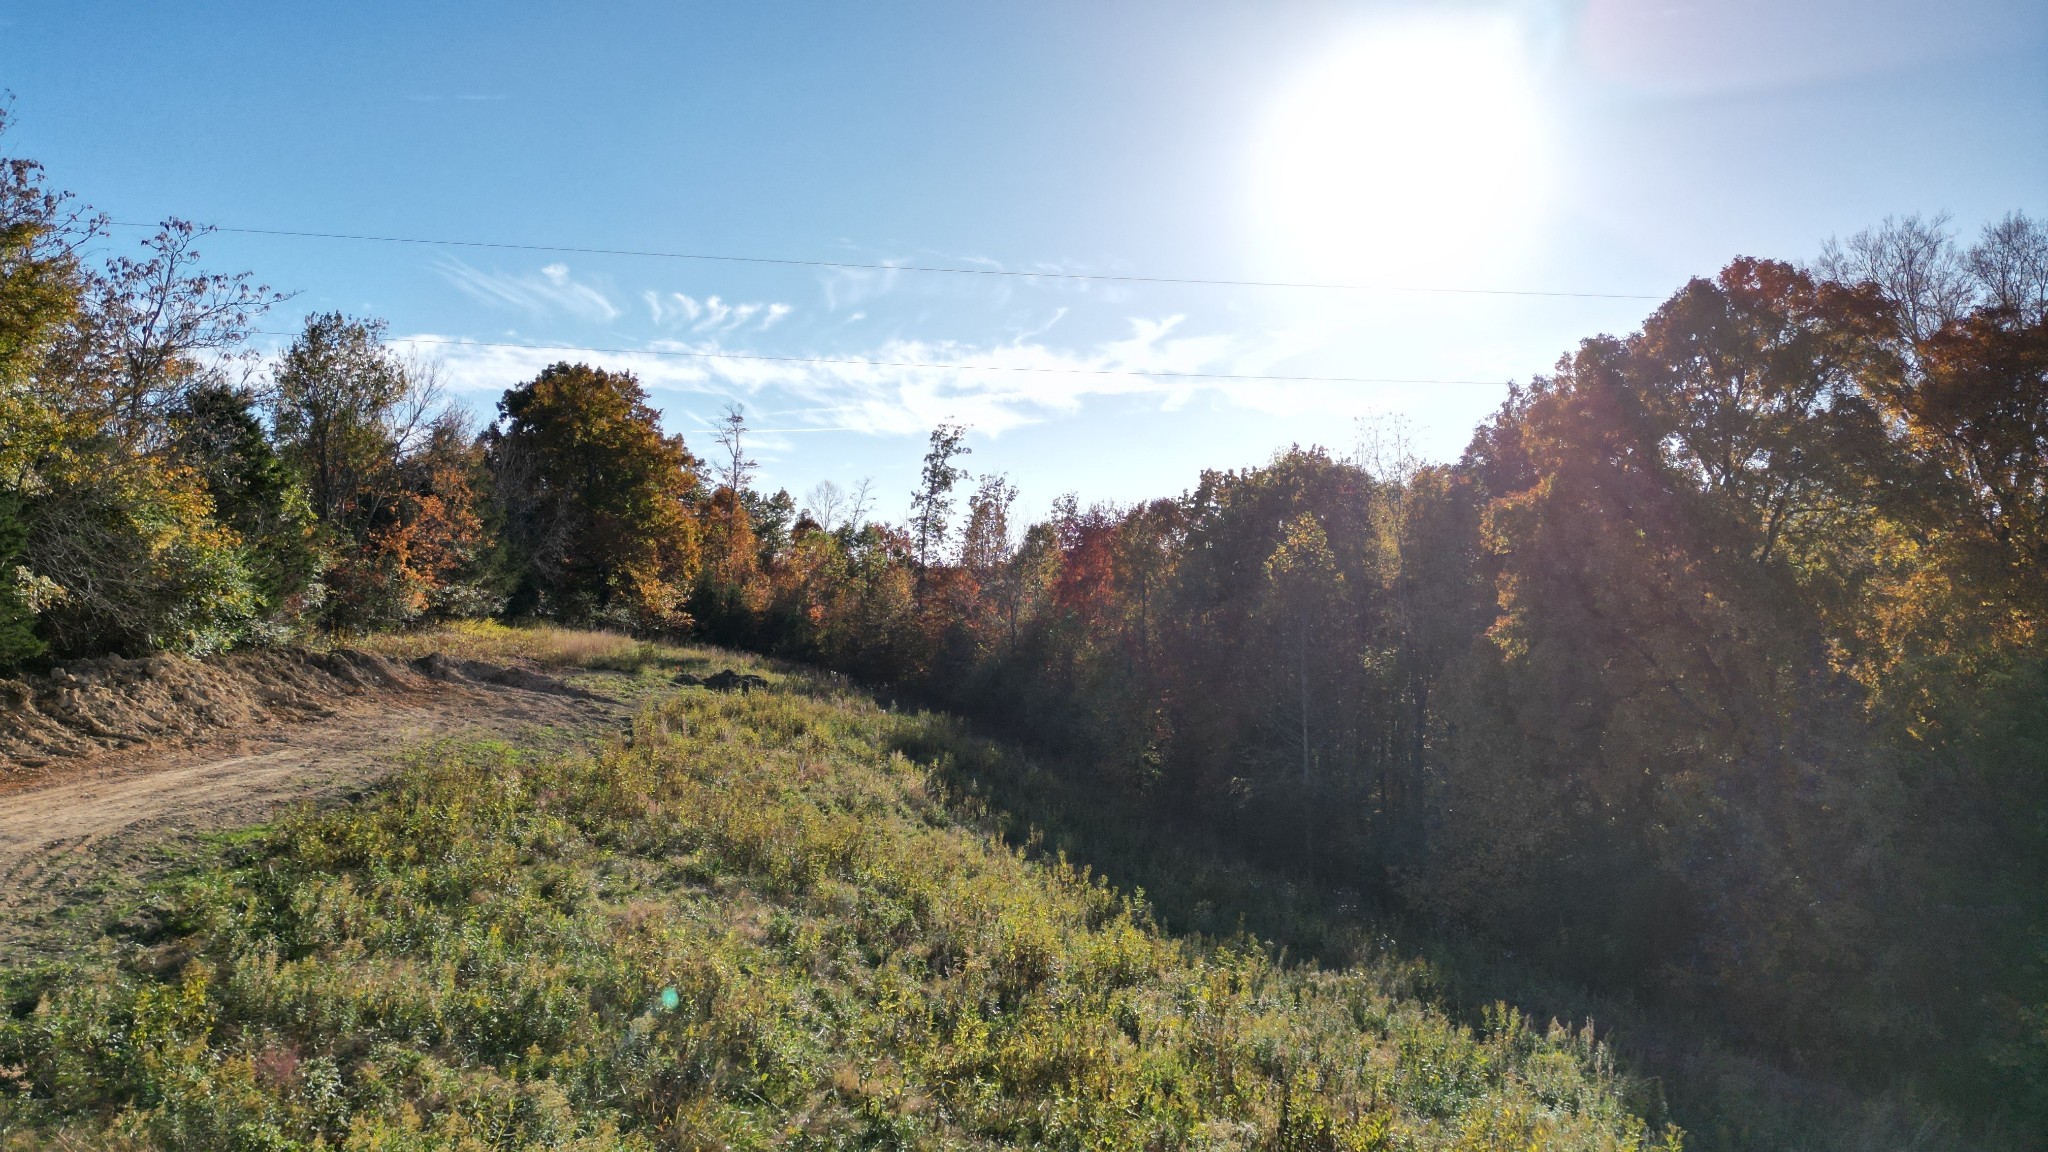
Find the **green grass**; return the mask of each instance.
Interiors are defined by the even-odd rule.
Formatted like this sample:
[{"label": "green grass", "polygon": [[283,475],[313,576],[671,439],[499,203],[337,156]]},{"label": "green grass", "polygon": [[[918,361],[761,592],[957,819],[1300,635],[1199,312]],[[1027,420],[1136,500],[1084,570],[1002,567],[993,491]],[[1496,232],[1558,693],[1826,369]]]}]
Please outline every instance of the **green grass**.
[{"label": "green grass", "polygon": [[1316,883],[1251,862],[1207,825],[1173,820],[1073,762],[1052,767],[967,738],[961,722],[931,719],[903,729],[901,749],[938,767],[947,787],[993,814],[1011,844],[1034,844],[1036,853],[1085,860],[1126,886],[1141,886],[1155,918],[1167,931],[1215,936],[1248,932],[1301,958],[1334,967],[1378,967],[1390,956],[1427,958],[1410,979],[1417,994],[1449,1008],[1453,1017],[1481,1027],[1502,999],[1541,1019],[1597,1020],[1629,1079],[1626,1098],[1639,1114],[1682,1125],[1688,1149],[1846,1152],[1877,1148],[1941,1152],[2022,1148],[2008,1133],[1967,1131],[1957,1117],[1908,1094],[1864,1089],[1766,1061],[1719,1042],[1717,1021],[1647,1011],[1642,1005],[1599,995],[1477,942],[1404,920],[1334,883]]},{"label": "green grass", "polygon": [[794,679],[745,697],[686,690],[645,713],[630,738],[590,754],[537,754],[485,744],[439,746],[357,805],[301,813],[227,852],[229,867],[184,879],[79,958],[6,972],[0,1050],[0,1147],[176,1149],[1049,1148],[1098,1149],[1613,1149],[1676,1146],[1676,1133],[1645,1131],[1604,1051],[1587,1036],[1497,1010],[1473,1030],[1426,1006],[1419,966],[1385,959],[1333,969],[1283,963],[1252,939],[1168,935],[1141,900],[1044,851],[1005,845],[996,814],[960,782],[1029,766],[937,717],[894,713],[822,682]]}]

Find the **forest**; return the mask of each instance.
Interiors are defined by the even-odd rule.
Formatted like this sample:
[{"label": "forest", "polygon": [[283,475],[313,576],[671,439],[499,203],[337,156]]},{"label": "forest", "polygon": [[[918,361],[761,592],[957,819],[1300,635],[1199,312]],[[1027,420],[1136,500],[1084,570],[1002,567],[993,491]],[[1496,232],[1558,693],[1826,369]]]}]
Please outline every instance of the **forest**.
[{"label": "forest", "polygon": [[1201,829],[1309,885],[1356,893],[1362,909],[1624,1000],[1700,1021],[1784,1066],[1935,1101],[2033,1140],[2048,1139],[2048,365],[2048,227],[2017,213],[1961,239],[1938,220],[1892,219],[1797,262],[1743,257],[1684,285],[1626,336],[1592,336],[1508,397],[1454,462],[1419,462],[1393,446],[1294,446],[1257,468],[1203,473],[1183,494],[1125,507],[1060,496],[1046,520],[1023,524],[1004,476],[971,472],[963,427],[935,428],[903,520],[883,519],[875,492],[766,493],[753,484],[744,411],[697,444],[670,433],[632,374],[566,361],[508,386],[487,424],[467,418],[373,318],[316,313],[274,358],[253,350],[258,322],[289,299],[201,260],[204,230],[173,220],[129,255],[105,256],[107,227],[24,158],[0,162],[0,669],[101,654],[213,653],[481,618],[537,620],[733,646],[830,669],[964,716],[1049,754],[1165,826]]}]

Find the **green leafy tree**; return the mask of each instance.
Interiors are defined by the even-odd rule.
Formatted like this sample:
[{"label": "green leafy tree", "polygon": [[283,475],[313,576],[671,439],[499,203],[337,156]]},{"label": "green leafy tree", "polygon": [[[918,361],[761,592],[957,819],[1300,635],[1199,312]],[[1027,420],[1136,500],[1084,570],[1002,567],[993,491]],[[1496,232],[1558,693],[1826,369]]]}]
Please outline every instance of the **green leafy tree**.
[{"label": "green leafy tree", "polygon": [[[39,385],[38,370],[49,348],[79,308],[84,276],[73,249],[81,233],[62,196],[45,189],[39,164],[0,153],[0,667],[40,654],[45,646],[33,631],[38,609],[55,587],[22,563],[28,535],[24,500],[44,487],[38,466],[62,448],[66,418]],[[4,139],[6,113],[0,106],[0,139]]]},{"label": "green leafy tree", "polygon": [[1317,804],[1314,771],[1319,752],[1317,735],[1312,728],[1312,699],[1317,689],[1316,676],[1325,662],[1327,628],[1341,616],[1344,582],[1322,525],[1313,514],[1304,512],[1287,523],[1280,541],[1263,566],[1266,583],[1263,611],[1278,634],[1293,683],[1292,733],[1299,750],[1302,815],[1303,857],[1314,871]]},{"label": "green leafy tree", "polygon": [[971,452],[964,444],[965,428],[959,425],[940,424],[932,432],[920,476],[920,487],[913,493],[911,509],[911,533],[915,543],[915,558],[922,586],[924,575],[937,561],[950,534],[954,487],[968,475],[966,469],[954,463],[956,459]]},{"label": "green leafy tree", "polygon": [[[218,521],[204,481],[169,445],[168,411],[193,388],[221,380],[242,336],[276,296],[238,277],[203,272],[192,243],[201,231],[174,220],[145,243],[145,259],[114,258],[100,271],[81,267],[74,253],[93,226],[64,211],[62,198],[41,191],[34,165],[10,161],[6,212],[13,246],[9,313],[5,381],[0,381],[6,443],[0,452],[20,537],[9,594],[17,633],[24,603],[36,614],[36,641],[63,655],[163,649],[210,651],[248,639],[261,608],[245,540]],[[49,293],[68,276],[70,303],[52,307]]]},{"label": "green leafy tree", "polygon": [[175,457],[202,479],[212,502],[215,518],[240,536],[248,550],[250,567],[267,614],[277,618],[281,627],[301,608],[322,571],[324,559],[317,535],[317,522],[304,488],[265,433],[254,393],[223,384],[197,386],[185,394],[166,418]]}]

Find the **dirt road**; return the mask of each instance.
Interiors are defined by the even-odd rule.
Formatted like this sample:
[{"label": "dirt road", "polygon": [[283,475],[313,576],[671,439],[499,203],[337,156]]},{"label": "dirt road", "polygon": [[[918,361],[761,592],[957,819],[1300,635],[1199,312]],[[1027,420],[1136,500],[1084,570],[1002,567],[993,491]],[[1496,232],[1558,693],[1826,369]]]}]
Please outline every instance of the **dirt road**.
[{"label": "dirt road", "polygon": [[260,822],[295,802],[352,793],[386,773],[413,751],[435,739],[500,737],[545,744],[582,742],[624,726],[634,706],[615,698],[580,699],[508,686],[439,685],[424,691],[375,694],[348,701],[331,717],[241,734],[237,740],[174,750],[111,754],[47,782],[0,793],[0,950],[34,949],[38,940],[103,903],[109,888],[138,887],[191,849],[199,833]]}]

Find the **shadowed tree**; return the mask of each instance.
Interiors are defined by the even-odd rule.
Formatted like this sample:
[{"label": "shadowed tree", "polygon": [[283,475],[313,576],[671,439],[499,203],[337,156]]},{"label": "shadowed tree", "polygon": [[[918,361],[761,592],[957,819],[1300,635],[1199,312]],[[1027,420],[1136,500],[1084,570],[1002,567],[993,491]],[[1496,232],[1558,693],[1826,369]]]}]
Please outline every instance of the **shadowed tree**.
[{"label": "shadowed tree", "polygon": [[1344,593],[1344,582],[1322,525],[1313,514],[1304,512],[1286,524],[1281,540],[1264,565],[1265,587],[1264,613],[1279,634],[1294,685],[1294,725],[1301,767],[1303,857],[1312,875],[1316,865],[1316,794],[1314,770],[1318,746],[1311,728],[1313,677],[1325,645],[1317,641],[1338,619],[1338,604]]}]

